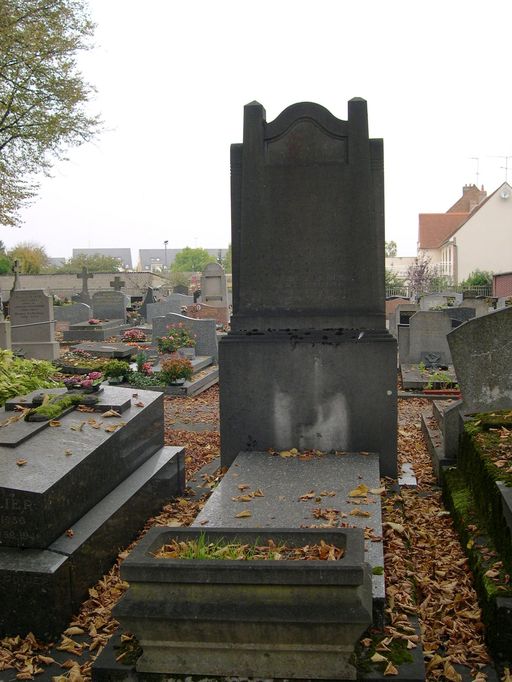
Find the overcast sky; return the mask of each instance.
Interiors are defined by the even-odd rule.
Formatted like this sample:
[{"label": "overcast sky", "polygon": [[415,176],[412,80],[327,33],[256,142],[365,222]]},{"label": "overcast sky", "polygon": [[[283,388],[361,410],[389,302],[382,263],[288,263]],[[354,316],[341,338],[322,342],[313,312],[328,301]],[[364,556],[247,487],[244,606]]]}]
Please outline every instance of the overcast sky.
[{"label": "overcast sky", "polygon": [[93,108],[101,113],[107,129],[96,143],[71,151],[69,161],[55,166],[53,178],[44,181],[38,200],[24,212],[25,225],[20,229],[3,229],[2,239],[9,246],[26,239],[44,244],[50,256],[70,256],[73,247],[132,247],[134,258],[138,248],[162,248],[166,239],[171,249],[187,246],[226,247],[230,239],[229,144],[242,141],[243,105],[255,99],[264,104],[269,122],[291,103],[310,100],[324,105],[338,118],[347,119],[347,101],[356,95],[368,101],[370,136],[384,138],[386,199],[386,238],[398,242],[399,255],[413,255],[416,249],[418,212],[445,212],[460,196],[463,184],[477,182],[477,162],[470,157],[479,157],[479,181],[490,193],[505,180],[505,155],[512,172],[512,92],[510,84],[512,5],[511,0],[478,2],[447,0],[424,3],[396,0],[257,0],[89,0],[96,26],[96,48],[80,61],[86,78],[98,88]]}]

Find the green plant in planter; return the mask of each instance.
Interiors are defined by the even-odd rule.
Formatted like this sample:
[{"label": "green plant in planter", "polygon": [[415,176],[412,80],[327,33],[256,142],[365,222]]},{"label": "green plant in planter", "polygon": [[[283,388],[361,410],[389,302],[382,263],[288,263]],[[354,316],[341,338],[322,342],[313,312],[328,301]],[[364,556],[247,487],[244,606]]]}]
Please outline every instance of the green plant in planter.
[{"label": "green plant in planter", "polygon": [[183,358],[173,358],[168,360],[163,361],[161,367],[159,374],[166,384],[171,384],[181,379],[190,380],[193,374],[193,370],[191,362],[187,359]]},{"label": "green plant in planter", "polygon": [[182,323],[178,323],[177,325],[171,325],[167,327],[167,336],[157,338],[158,350],[163,353],[169,353],[176,352],[178,348],[187,347],[194,347],[196,343],[194,338]]},{"label": "green plant in planter", "polygon": [[103,371],[106,377],[111,378],[116,378],[121,379],[128,376],[131,371],[128,363],[122,360],[112,359],[105,366]]},{"label": "green plant in planter", "polygon": [[436,371],[431,373],[426,389],[444,388],[458,388],[458,384],[454,382],[452,378],[447,372],[440,371]]}]

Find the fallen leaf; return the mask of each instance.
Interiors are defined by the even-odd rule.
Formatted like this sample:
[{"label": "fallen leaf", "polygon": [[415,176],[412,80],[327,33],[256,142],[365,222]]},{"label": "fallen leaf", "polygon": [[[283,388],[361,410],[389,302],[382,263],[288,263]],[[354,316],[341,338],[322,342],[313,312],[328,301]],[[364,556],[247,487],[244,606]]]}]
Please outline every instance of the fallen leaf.
[{"label": "fallen leaf", "polygon": [[388,662],[388,659],[380,654],[376,652],[371,656],[370,660],[374,663]]},{"label": "fallen leaf", "polygon": [[381,487],[377,488],[370,488],[368,492],[375,495],[380,495],[384,493],[385,491],[385,487]]},{"label": "fallen leaf", "polygon": [[311,491],[309,492],[304,494],[299,497],[298,499],[304,501],[308,500],[313,499],[316,495],[315,491]]},{"label": "fallen leaf", "polygon": [[79,635],[84,634],[84,630],[82,628],[75,626],[73,626],[66,629],[63,634],[67,636]]},{"label": "fallen leaf", "polygon": [[444,665],[444,677],[451,682],[462,682],[462,677],[454,668],[449,661],[446,661]]},{"label": "fallen leaf", "polygon": [[254,497],[261,497],[265,496],[262,490],[258,488],[254,493],[253,492]]},{"label": "fallen leaf", "polygon": [[29,460],[21,458],[17,460],[16,459],[16,464],[21,467],[22,466],[26,465],[28,461]]},{"label": "fallen leaf", "polygon": [[279,454],[282,458],[286,458],[293,457],[296,455],[291,451],[286,450],[284,451],[280,451]]},{"label": "fallen leaf", "polygon": [[348,514],[352,516],[365,517],[371,517],[371,512],[361,510],[358,508],[352,510],[352,511]]},{"label": "fallen leaf", "polygon": [[68,456],[73,454],[71,450],[67,449],[65,451],[65,455],[67,455]]},{"label": "fallen leaf", "polygon": [[70,538],[74,536],[74,531],[71,529],[69,529],[65,531],[65,535]]},{"label": "fallen leaf", "polygon": [[366,497],[367,493],[369,492],[369,488],[363,483],[361,483],[361,484],[351,491],[349,493],[349,497]]},{"label": "fallen leaf", "polygon": [[385,670],[384,671],[384,675],[387,676],[394,675],[398,675],[398,671],[396,667],[390,662],[389,662]]},{"label": "fallen leaf", "polygon": [[139,407],[143,407],[146,405],[141,401],[139,401],[135,403],[135,406]]},{"label": "fallen leaf", "polygon": [[240,512],[235,515],[235,518],[242,518],[251,517],[252,515],[251,511],[247,510],[245,510]]},{"label": "fallen leaf", "polygon": [[112,409],[102,413],[102,417],[106,418],[115,417],[121,417],[122,415],[118,412]]},{"label": "fallen leaf", "polygon": [[77,423],[71,425],[70,429],[74,431],[82,431],[84,426],[87,423],[84,421]]},{"label": "fallen leaf", "polygon": [[239,484],[238,487],[238,489],[242,491],[249,488],[250,486],[247,484]]},{"label": "fallen leaf", "polygon": [[50,427],[59,427],[61,426],[61,422],[58,420],[51,420],[48,422]]}]

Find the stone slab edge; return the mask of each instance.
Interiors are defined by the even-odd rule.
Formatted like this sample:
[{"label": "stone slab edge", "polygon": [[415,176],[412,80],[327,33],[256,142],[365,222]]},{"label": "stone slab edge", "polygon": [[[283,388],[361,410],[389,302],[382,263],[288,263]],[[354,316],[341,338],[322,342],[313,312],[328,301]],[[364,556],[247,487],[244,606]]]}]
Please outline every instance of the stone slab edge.
[{"label": "stone slab edge", "polygon": [[428,410],[421,413],[421,429],[426,441],[429,453],[437,480],[439,481],[444,467],[456,466],[456,460],[452,459],[446,458],[444,454],[444,441],[442,431],[438,428],[433,429],[427,422],[432,417]]}]

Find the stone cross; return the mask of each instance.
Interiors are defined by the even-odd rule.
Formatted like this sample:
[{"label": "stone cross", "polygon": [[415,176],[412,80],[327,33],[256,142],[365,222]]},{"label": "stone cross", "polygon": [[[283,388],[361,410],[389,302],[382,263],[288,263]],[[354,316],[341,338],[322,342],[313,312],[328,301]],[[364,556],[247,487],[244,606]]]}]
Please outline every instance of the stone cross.
[{"label": "stone cross", "polygon": [[120,291],[122,287],[126,286],[125,285],[125,281],[121,281],[120,277],[116,276],[113,281],[110,282],[110,287],[111,287],[116,291]]},{"label": "stone cross", "polygon": [[88,273],[88,269],[84,266],[82,270],[81,274],[76,274],[77,278],[82,279],[82,294],[88,294],[88,279],[92,278],[95,276],[93,274]]},{"label": "stone cross", "polygon": [[13,266],[12,267],[12,271],[14,275],[14,280],[12,290],[15,290],[20,289],[20,284],[19,275],[21,271],[20,263],[18,259],[16,259]]}]

